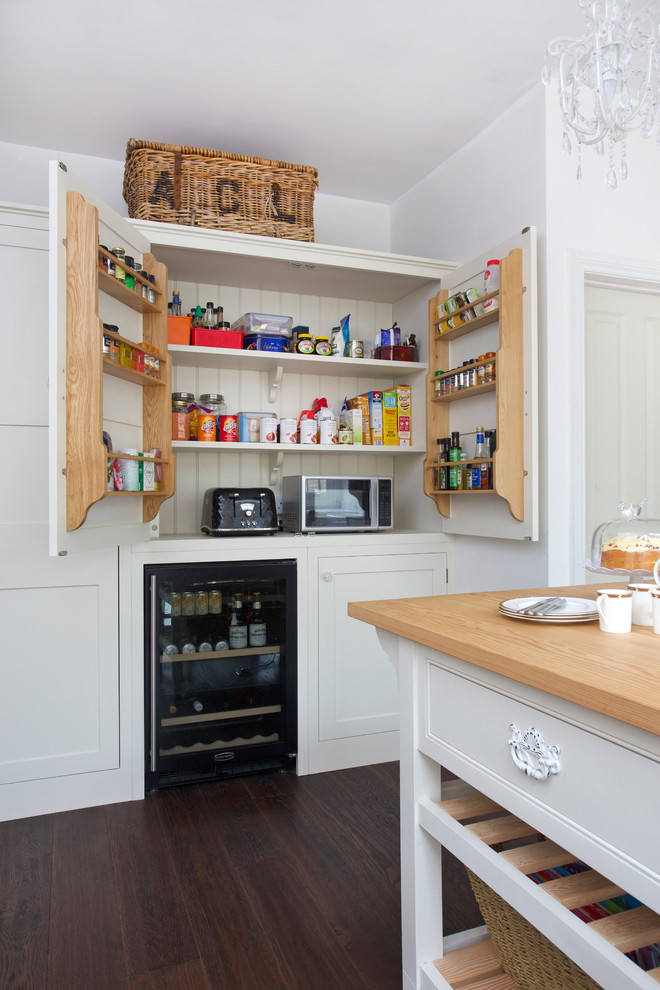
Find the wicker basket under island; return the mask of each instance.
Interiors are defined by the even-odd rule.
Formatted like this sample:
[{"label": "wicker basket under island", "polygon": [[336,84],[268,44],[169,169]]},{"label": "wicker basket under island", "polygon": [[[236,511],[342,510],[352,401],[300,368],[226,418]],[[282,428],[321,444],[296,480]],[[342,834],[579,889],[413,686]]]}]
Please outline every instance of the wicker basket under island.
[{"label": "wicker basket under island", "polygon": [[305,241],[314,241],[313,207],[315,191],[318,185],[317,170],[312,167],[191,147],[131,140],[127,144],[123,191],[130,218],[180,224]]}]

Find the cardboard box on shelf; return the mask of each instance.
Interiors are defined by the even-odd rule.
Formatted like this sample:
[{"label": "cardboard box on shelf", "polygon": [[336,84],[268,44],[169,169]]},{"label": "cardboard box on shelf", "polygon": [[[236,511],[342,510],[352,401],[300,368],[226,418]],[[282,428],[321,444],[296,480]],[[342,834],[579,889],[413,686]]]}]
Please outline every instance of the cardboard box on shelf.
[{"label": "cardboard box on shelf", "polygon": [[386,446],[398,445],[398,422],[397,399],[397,389],[389,389],[382,392],[383,439],[383,444]]},{"label": "cardboard box on shelf", "polygon": [[397,422],[398,442],[400,446],[411,446],[411,390],[409,386],[402,385],[396,387],[397,399]]},{"label": "cardboard box on shelf", "polygon": [[359,395],[347,400],[348,409],[360,409],[362,416],[362,441],[363,445],[371,445],[369,401],[366,395]]},{"label": "cardboard box on shelf", "polygon": [[369,419],[371,443],[375,446],[383,446],[383,425],[382,402],[382,391],[378,390],[373,390],[363,394],[368,399],[369,409]]}]

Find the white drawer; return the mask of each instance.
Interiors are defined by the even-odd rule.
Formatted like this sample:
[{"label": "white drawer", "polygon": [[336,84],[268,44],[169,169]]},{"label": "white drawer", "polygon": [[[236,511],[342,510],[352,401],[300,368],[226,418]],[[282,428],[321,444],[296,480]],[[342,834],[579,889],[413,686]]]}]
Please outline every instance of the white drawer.
[{"label": "white drawer", "polygon": [[[640,872],[660,874],[660,842],[657,835],[660,818],[660,739],[639,731],[634,739],[618,738],[620,723],[567,703],[558,706],[555,698],[463,663],[458,672],[449,668],[462,662],[447,658],[447,663],[428,660],[420,686],[422,692],[419,749],[562,843],[563,821],[587,841],[595,839],[604,852],[608,846],[644,865]],[[548,746],[559,746],[559,771],[537,780],[514,765],[510,744],[512,722],[524,735],[531,727],[539,731]],[[555,836],[544,825],[558,823]],[[588,847],[578,839],[576,854]],[[535,703],[527,703],[526,689]],[[544,710],[544,699],[553,713]]]}]

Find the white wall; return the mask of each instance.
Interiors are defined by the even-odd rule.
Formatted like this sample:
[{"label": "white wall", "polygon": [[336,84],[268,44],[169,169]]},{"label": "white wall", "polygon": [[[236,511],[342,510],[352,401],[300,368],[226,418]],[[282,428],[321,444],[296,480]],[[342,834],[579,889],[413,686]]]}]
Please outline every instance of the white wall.
[{"label": "white wall", "polygon": [[[36,148],[4,143],[0,143],[0,199],[11,202],[40,206],[48,205],[48,160],[55,159],[64,162],[72,173],[82,180],[121,216],[127,216],[127,207],[122,195],[124,162],[81,155],[59,150]],[[315,241],[321,243],[389,252],[389,207],[383,204],[365,202],[353,199],[325,195],[317,191],[315,198]]]},{"label": "white wall", "polygon": [[[545,297],[543,280],[545,231],[544,90],[540,85],[498,119],[477,139],[468,145],[397,201],[391,208],[391,251],[447,258],[461,265],[530,225],[537,227],[539,242],[539,368],[545,365]],[[544,392],[540,381],[540,524],[541,540],[537,543],[456,537],[456,592],[531,587],[545,584],[547,560],[545,487],[546,465],[543,455],[545,444]],[[441,518],[438,514],[437,523],[441,529]]]},{"label": "white wall", "polygon": [[[660,151],[654,138],[646,142],[636,134],[628,140],[628,180],[612,193],[604,189],[608,158],[597,158],[591,149],[585,149],[582,156],[583,182],[576,183],[577,155],[567,158],[559,151],[562,131],[556,88],[553,84],[546,92],[547,250],[547,322],[550,345],[547,352],[548,414],[552,428],[547,437],[548,475],[548,546],[549,582],[554,584],[581,577],[581,562],[572,556],[574,513],[583,496],[582,453],[582,410],[584,389],[581,370],[575,361],[580,352],[583,314],[575,305],[577,287],[572,283],[578,257],[601,257],[606,267],[612,264],[644,266],[660,262],[660,202],[657,191],[660,172]],[[618,508],[613,504],[610,518],[616,518]],[[584,545],[584,559],[590,546]]]}]

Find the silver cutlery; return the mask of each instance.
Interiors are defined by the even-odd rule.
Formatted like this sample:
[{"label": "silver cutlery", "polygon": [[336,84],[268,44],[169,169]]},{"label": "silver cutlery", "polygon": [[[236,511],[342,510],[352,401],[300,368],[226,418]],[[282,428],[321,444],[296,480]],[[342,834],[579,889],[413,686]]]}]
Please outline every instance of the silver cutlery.
[{"label": "silver cutlery", "polygon": [[553,598],[542,599],[524,608],[519,610],[521,614],[540,615],[545,615],[557,610],[565,604],[566,600],[561,597],[551,597]]}]

